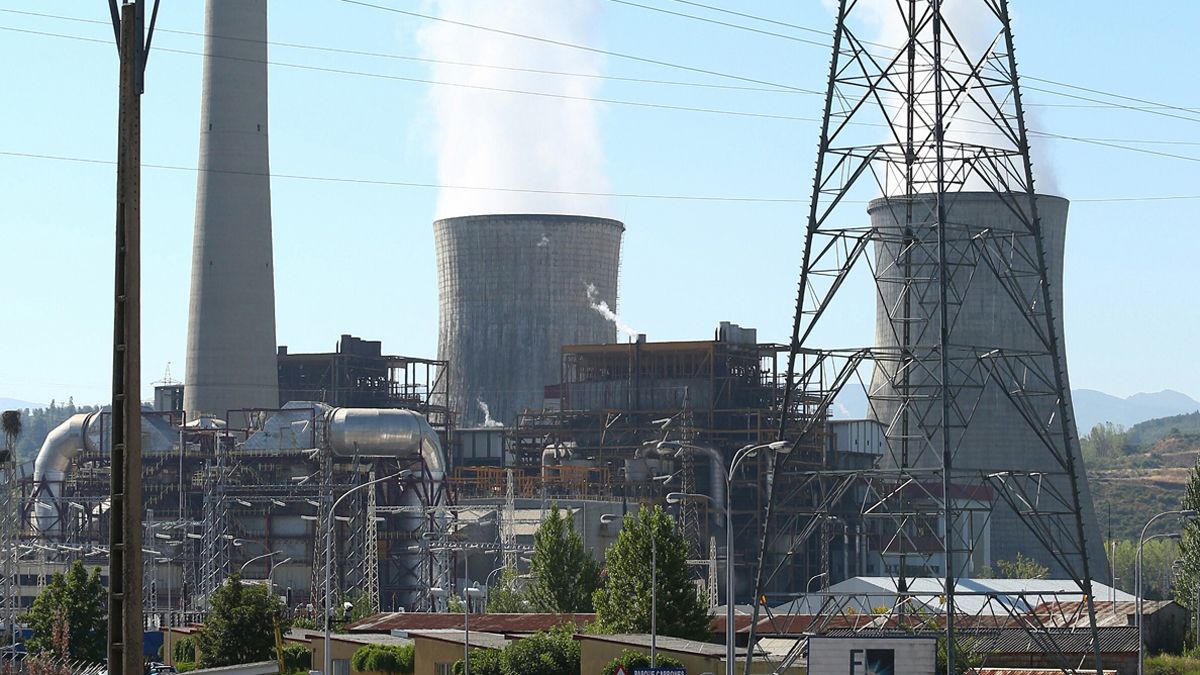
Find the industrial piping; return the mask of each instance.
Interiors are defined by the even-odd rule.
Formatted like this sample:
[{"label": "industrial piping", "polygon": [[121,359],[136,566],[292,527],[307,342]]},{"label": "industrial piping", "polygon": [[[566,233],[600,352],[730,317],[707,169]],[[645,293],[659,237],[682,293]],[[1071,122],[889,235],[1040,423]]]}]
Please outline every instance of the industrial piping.
[{"label": "industrial piping", "polygon": [[33,529],[43,534],[57,523],[58,516],[55,504],[59,500],[61,487],[72,459],[83,449],[94,449],[95,445],[88,438],[92,423],[99,413],[80,413],[70,417],[50,432],[43,443],[35,461],[33,477],[34,486],[39,490],[33,506]]}]

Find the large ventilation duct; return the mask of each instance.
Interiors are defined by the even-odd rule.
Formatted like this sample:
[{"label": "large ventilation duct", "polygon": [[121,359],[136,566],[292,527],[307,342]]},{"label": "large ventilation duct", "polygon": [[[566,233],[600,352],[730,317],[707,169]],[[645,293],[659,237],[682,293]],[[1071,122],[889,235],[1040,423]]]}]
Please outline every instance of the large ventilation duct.
[{"label": "large ventilation duct", "polygon": [[[49,433],[43,443],[34,462],[33,483],[32,524],[34,531],[46,535],[59,536],[62,528],[61,516],[65,507],[61,500],[61,490],[74,457],[84,450],[107,452],[111,449],[111,418],[107,412],[79,413],[67,419]],[[168,452],[174,445],[176,435],[169,421],[162,417],[144,414],[141,418],[142,450],[148,454]]]},{"label": "large ventilation duct", "polygon": [[561,346],[571,344],[612,343],[616,336],[615,325],[592,307],[602,302],[616,312],[621,238],[625,227],[616,220],[584,216],[506,214],[447,218],[434,223],[438,268],[439,302],[439,359],[449,361],[448,390],[451,405],[459,412],[458,426],[477,426],[486,422],[485,405],[495,421],[510,425],[523,408],[542,408],[545,387],[561,381]]},{"label": "large ventilation duct", "polygon": [[207,0],[200,139],[184,398],[184,408],[190,418],[205,415],[224,417],[228,411],[245,408],[274,408],[278,406],[268,140],[267,39],[267,0]]},{"label": "large ventilation duct", "polygon": [[329,448],[335,455],[366,457],[403,457],[419,452],[431,481],[442,481],[446,472],[446,460],[437,435],[424,416],[412,410],[399,409],[336,408],[327,413],[325,431]]},{"label": "large ventilation duct", "polygon": [[[908,287],[913,315],[922,317],[921,321],[908,321],[909,345],[914,354],[928,353],[939,342],[936,247],[925,245],[904,247],[907,204],[903,199],[887,198],[873,200],[868,209],[876,236],[875,266],[880,292],[877,302],[876,345],[885,349],[900,347],[906,326],[903,314],[904,291]],[[954,405],[971,417],[965,431],[952,434],[951,445],[957,448],[953,470],[983,474],[1007,471],[1057,473],[1055,489],[1062,495],[1071,494],[1063,467],[1046,448],[995,379],[987,382],[976,405],[967,400],[977,391],[969,384],[980,376],[980,370],[951,370],[952,386],[967,394]],[[975,267],[951,269],[954,292],[951,297],[950,340],[951,349],[1043,353],[1035,359],[1041,372],[1052,373],[1051,360],[1023,314],[984,259]],[[940,420],[922,420],[920,411],[900,411],[903,395],[891,383],[902,382],[895,362],[877,362],[869,394],[872,416],[885,426],[889,447],[881,460],[885,467],[935,468],[941,466],[940,431],[926,444],[918,430]],[[962,246],[967,232],[1000,240],[1006,232],[1020,233],[1027,228],[997,194],[965,192],[946,195],[946,222],[965,233],[951,244]],[[1062,315],[1064,246],[1069,202],[1063,198],[1043,195],[1037,198],[1059,355],[1065,371]],[[1021,518],[997,498],[991,517],[990,559],[1014,559],[1018,552],[1028,554],[1037,546]],[[1079,484],[1089,559],[1102,567],[1106,561],[1086,477]],[[911,203],[915,237],[937,237],[929,224],[936,221],[934,195],[917,195]],[[936,389],[937,373],[913,366],[908,381],[912,398]],[[1049,420],[1058,410],[1054,396],[1041,396],[1032,402],[1036,419]],[[1082,478],[1082,460],[1072,413],[1069,451]],[[906,414],[912,439],[908,460],[899,456]],[[1040,298],[1036,280],[1019,280],[1031,298]]]}]

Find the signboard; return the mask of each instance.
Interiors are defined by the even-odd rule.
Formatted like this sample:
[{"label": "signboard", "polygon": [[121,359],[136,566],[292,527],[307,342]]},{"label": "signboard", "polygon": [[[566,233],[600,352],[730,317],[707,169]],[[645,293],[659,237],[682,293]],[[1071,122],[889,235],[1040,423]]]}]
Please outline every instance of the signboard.
[{"label": "signboard", "polygon": [[914,637],[830,637],[814,636],[809,638],[808,649],[808,672],[826,675],[936,675],[936,638]]},{"label": "signboard", "polygon": [[686,669],[681,668],[635,668],[632,675],[687,675]]}]

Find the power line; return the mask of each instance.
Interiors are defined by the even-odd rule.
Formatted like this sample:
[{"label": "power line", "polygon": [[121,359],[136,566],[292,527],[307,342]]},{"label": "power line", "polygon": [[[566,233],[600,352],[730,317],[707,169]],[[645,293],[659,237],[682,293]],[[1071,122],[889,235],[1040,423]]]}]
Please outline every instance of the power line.
[{"label": "power line", "polygon": [[587,52],[701,74],[779,88],[810,92],[814,91],[773,82],[654,59],[559,40],[460,21],[367,2],[363,0],[339,0],[340,2],[408,16],[504,35]]},{"label": "power line", "polygon": [[[816,45],[831,49],[833,45],[789,36],[738,24],[729,23],[689,14],[667,10],[626,0],[608,0],[611,2],[628,5],[699,21],[717,24],[732,28]],[[1174,110],[1187,113],[1197,112],[1189,108],[1048,79],[1031,76],[1022,76],[1026,79],[1085,92],[1144,104],[1168,110]],[[1098,103],[1116,108],[1148,113],[1187,121],[1200,122],[1200,118],[1183,115],[1176,115],[1151,108],[1135,107],[1037,87],[1025,86],[1026,90],[1037,91],[1057,96]],[[779,21],[756,15],[734,11],[719,7],[686,0],[673,0],[682,4],[699,7],[713,11],[828,36],[829,32],[809,27]],[[898,51],[900,47],[860,39],[861,44],[879,47],[891,51]]]},{"label": "power line", "polygon": [[[719,109],[583,96],[464,83],[450,82],[420,78],[276,61],[226,56],[220,56],[227,60],[260,63],[274,66],[328,73],[469,89],[567,100],[593,102],[647,108],[790,121],[818,122],[819,119],[768,113]],[[110,41],[101,39],[0,26],[0,31],[5,31],[66,39],[91,43],[108,45]],[[160,52],[198,56],[204,56],[203,52],[163,47],[155,49]]]},{"label": "power line", "polygon": [[[433,80],[429,79],[309,65],[267,60],[222,56],[224,59],[268,64],[273,66],[327,73],[468,89],[567,100],[592,102],[653,109],[800,122],[820,122],[817,118],[748,111],[743,111],[582,96]],[[1120,142],[1146,144],[1192,145],[1192,142],[1165,140],[1129,140],[1118,142],[1113,139],[1098,139],[1057,134],[1030,129],[1029,135],[1049,137],[1073,142],[1093,144],[1115,149],[1189,161],[1200,161],[1200,158],[1122,145]],[[1,26],[0,31],[5,31],[107,45],[109,40]],[[161,47],[157,51],[194,56],[203,56],[203,52]],[[864,126],[888,127],[882,123],[857,122],[853,124]],[[982,121],[965,119],[961,121],[978,124],[988,124]],[[987,134],[984,130],[967,131],[963,133]]]},{"label": "power line", "polygon": [[[793,94],[820,94],[820,92],[777,87],[748,86],[616,76],[593,73],[584,73],[446,60],[389,53],[349,49],[335,47],[227,36],[158,27],[157,32],[204,38],[209,38],[263,44],[278,47],[375,58],[516,72],[648,84],[743,91],[769,92]],[[0,12],[20,15],[98,25],[109,26],[108,22],[85,18],[0,8]]]},{"label": "power line", "polygon": [[[645,193],[630,193],[587,191],[574,191],[528,188],[512,188],[481,186],[468,186],[421,182],[268,172],[252,172],[209,169],[205,173],[215,173],[275,178],[291,180],[429,189],[445,189],[592,197],[643,199],[683,201],[760,203],[798,204],[808,202],[807,198],[749,197]],[[0,156],[17,158],[112,166],[116,161],[94,158],[0,150]],[[1148,196],[1097,198],[1072,198],[1071,202],[1123,202],[1200,200],[1200,195],[1160,195]],[[143,168],[198,173],[200,169],[188,166],[150,163],[142,163]]]}]

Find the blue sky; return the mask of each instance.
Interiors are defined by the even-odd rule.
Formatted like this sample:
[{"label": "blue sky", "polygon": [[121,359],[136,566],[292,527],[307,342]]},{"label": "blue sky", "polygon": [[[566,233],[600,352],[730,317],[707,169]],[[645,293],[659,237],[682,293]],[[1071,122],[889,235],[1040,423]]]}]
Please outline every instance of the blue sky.
[{"label": "blue sky", "polygon": [[[6,310],[0,334],[0,395],[41,402],[73,396],[80,402],[104,401],[109,393],[114,168],[107,164],[29,158],[16,153],[109,161],[115,157],[117,59],[103,1],[0,0],[0,74],[6,94],[0,113],[0,267]],[[272,65],[270,97],[278,340],[294,352],[329,350],[342,332],[383,341],[387,352],[431,356],[436,352],[437,302],[431,222],[438,207],[437,189],[283,178],[298,175],[435,184],[439,182],[435,85]],[[707,339],[721,319],[759,328],[761,339],[784,341],[789,333],[817,135],[816,122],[601,103],[592,106],[603,151],[599,166],[609,191],[625,194],[713,195],[801,200],[793,203],[717,202],[619,197],[580,210],[604,210],[626,223],[619,311],[624,321],[655,339]],[[1123,395],[1172,387],[1200,399],[1200,374],[1191,346],[1200,326],[1193,288],[1200,235],[1194,217],[1200,199],[1093,203],[1084,199],[1200,195],[1200,163],[1077,143],[1039,144],[1063,195],[1073,199],[1067,247],[1064,315],[1072,385]],[[1153,4],[1090,0],[1012,1],[1021,74],[1182,106],[1196,108],[1194,27],[1200,24],[1200,2],[1169,0]],[[822,89],[830,54],[827,48],[672,16],[607,0],[558,0],[588,6],[585,39],[605,50],[805,88]],[[182,377],[196,176],[189,170],[147,168],[143,172],[143,390],[160,377],[167,363]],[[198,147],[200,56],[200,37],[162,31],[155,36],[143,101],[143,161],[148,165],[195,167]],[[410,56],[424,55],[417,38],[431,22],[332,0],[275,2],[270,15],[271,41]],[[1109,107],[1037,107],[1036,126],[1063,136],[1173,142],[1139,147],[1200,158],[1199,123]],[[821,116],[819,96],[602,80],[592,93],[599,98],[810,119]],[[272,62],[433,80],[430,64],[272,46]],[[713,4],[823,31],[833,23],[822,2],[709,0]],[[610,56],[590,62],[608,76],[730,85],[737,82]],[[842,345],[866,344],[873,324],[873,299],[865,294],[860,312],[845,312],[828,338]],[[201,0],[163,2],[160,29],[202,32]],[[510,38],[511,53],[574,70],[579,55],[562,47]],[[554,101],[482,91],[476,94],[481,116],[494,107],[542,115]],[[822,42],[821,35],[716,14],[670,0],[638,1]],[[542,177],[514,168],[505,185],[539,188]],[[1083,104],[1045,92],[1026,91],[1029,104]],[[533,16],[511,28],[544,34],[556,24]],[[431,8],[414,0],[378,0],[378,4],[420,12]],[[33,16],[22,12],[50,14],[102,23]],[[531,1],[525,9],[535,13],[552,5]],[[463,61],[479,56],[465,43]]]}]

